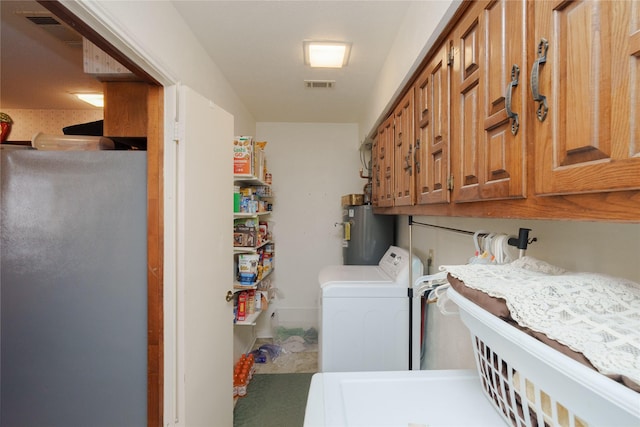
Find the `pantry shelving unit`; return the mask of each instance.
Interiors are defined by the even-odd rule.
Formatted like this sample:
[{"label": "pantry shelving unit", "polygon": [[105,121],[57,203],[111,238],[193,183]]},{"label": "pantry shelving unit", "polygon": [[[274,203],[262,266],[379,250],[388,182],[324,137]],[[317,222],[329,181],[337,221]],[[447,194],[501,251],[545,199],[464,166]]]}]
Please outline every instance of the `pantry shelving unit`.
[{"label": "pantry shelving unit", "polygon": [[[270,185],[257,177],[252,175],[241,174],[241,175],[236,174],[234,177],[234,184],[246,187],[265,187],[270,188]],[[258,290],[263,282],[270,277],[273,271],[273,266],[258,280],[249,284],[243,284],[236,280],[233,285],[233,289],[235,293],[247,290]],[[234,258],[241,254],[254,254],[268,245],[273,243],[272,239],[267,239],[254,246],[233,246]],[[244,218],[249,219],[254,218],[259,221],[269,216],[272,212],[267,210],[266,211],[248,212],[234,212],[234,220]],[[243,321],[235,320],[235,326],[255,326],[258,319],[262,314],[264,310],[257,310],[253,313],[247,315]],[[254,344],[255,338],[254,333],[249,333],[248,339],[236,336],[236,341],[240,341],[243,353]],[[269,199],[271,195],[263,195],[260,199]],[[236,333],[236,335],[247,335],[248,331]]]}]

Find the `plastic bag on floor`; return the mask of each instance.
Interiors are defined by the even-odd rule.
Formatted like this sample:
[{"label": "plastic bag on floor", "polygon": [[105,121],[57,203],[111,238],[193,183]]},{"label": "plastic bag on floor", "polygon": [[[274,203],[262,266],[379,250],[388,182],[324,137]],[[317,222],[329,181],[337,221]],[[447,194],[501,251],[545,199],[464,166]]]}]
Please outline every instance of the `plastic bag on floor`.
[{"label": "plastic bag on floor", "polygon": [[264,344],[257,349],[251,352],[254,356],[254,360],[258,363],[266,363],[268,357],[272,362],[278,358],[283,352],[283,348],[276,344]]},{"label": "plastic bag on floor", "polygon": [[318,331],[313,327],[306,330],[300,327],[296,328],[286,328],[281,326],[276,329],[275,334],[275,340],[281,343],[292,337],[299,337],[303,338],[303,342],[307,344],[318,344]]},{"label": "plastic bag on floor", "polygon": [[282,343],[282,347],[288,352],[296,353],[306,351],[305,340],[300,336],[291,336]]}]

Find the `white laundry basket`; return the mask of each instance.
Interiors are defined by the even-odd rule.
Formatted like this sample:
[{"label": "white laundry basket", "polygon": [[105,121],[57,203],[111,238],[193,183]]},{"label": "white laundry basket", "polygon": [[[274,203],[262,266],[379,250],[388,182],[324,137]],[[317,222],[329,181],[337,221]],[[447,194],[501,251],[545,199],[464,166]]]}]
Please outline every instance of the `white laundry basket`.
[{"label": "white laundry basket", "polygon": [[462,321],[470,330],[477,366],[485,394],[503,416],[509,425],[520,426],[640,426],[640,394],[612,380],[553,349],[488,312],[450,288],[448,292],[449,298],[458,305]]}]

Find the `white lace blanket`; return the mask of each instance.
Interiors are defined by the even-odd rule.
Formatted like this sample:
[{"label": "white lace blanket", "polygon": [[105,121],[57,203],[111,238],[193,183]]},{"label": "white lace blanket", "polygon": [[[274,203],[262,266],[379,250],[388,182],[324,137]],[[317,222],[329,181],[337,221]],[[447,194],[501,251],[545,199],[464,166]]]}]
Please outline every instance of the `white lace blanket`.
[{"label": "white lace blanket", "polygon": [[482,291],[494,297],[504,298],[514,320],[520,325],[542,333],[584,355],[600,373],[608,375],[623,375],[640,385],[640,284],[627,280],[598,274],[568,272],[530,257],[525,257],[510,264],[500,265],[475,264],[447,266],[440,267],[472,288]]}]

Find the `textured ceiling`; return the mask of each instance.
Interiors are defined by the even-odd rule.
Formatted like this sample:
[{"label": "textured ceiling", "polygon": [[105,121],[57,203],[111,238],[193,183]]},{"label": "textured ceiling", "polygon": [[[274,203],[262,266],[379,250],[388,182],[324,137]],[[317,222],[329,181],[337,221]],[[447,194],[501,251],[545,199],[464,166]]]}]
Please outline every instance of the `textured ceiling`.
[{"label": "textured ceiling", "polygon": [[34,1],[4,1],[0,2],[1,25],[0,30],[0,107],[15,109],[86,109],[91,107],[75,98],[72,93],[85,91],[100,92],[103,86],[93,77],[83,73],[82,47],[77,45],[71,46],[58,39],[25,18],[27,11],[31,15],[37,15],[47,10]]},{"label": "textured ceiling", "polygon": [[[410,2],[404,1],[173,1],[176,8],[257,121],[310,122],[356,122],[361,118],[365,102],[399,29]],[[100,82],[82,73],[82,50],[63,43],[14,12],[45,10],[34,1],[2,1],[0,106],[9,108],[75,109],[88,107],[72,98],[71,93],[84,90],[100,90]],[[349,65],[343,69],[313,69],[303,64],[302,43],[304,39],[341,40],[353,42]],[[305,89],[304,80],[314,80],[336,80],[333,89]]]}]

